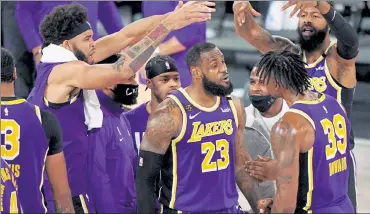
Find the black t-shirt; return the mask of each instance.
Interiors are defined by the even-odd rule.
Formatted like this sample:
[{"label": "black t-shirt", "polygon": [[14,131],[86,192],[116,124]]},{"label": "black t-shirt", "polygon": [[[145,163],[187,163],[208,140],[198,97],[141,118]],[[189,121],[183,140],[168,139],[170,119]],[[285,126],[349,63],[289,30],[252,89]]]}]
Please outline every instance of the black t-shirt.
[{"label": "black t-shirt", "polygon": [[[49,144],[49,148],[48,155],[52,155],[57,154],[63,151],[62,138],[62,131],[59,123],[57,119],[54,114],[48,111],[40,109],[41,119],[43,128]],[[15,97],[2,97],[1,99],[4,101],[9,101],[17,99],[19,99]]]}]

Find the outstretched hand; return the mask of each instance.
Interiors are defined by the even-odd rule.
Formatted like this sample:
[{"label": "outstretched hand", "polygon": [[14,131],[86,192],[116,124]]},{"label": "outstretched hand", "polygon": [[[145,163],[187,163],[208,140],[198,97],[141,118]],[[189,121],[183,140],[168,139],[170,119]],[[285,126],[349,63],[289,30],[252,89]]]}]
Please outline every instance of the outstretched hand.
[{"label": "outstretched hand", "polygon": [[254,16],[261,16],[261,14],[254,9],[251,5],[249,1],[235,1],[233,5],[233,11],[234,13],[237,17],[237,21],[240,27],[241,26],[242,26],[245,21],[246,17],[248,14],[252,14]]},{"label": "outstretched hand", "polygon": [[255,178],[260,182],[267,181],[275,180],[276,179],[276,175],[277,161],[273,159],[266,157],[258,156],[258,159],[253,161],[247,161],[246,164],[246,170],[250,175],[251,176]]},{"label": "outstretched hand", "polygon": [[214,8],[210,8],[216,5],[215,4],[214,2],[206,1],[190,1],[184,4],[181,0],[175,9],[175,10],[171,13],[169,17],[173,23],[173,30],[175,30],[180,29],[193,23],[199,22],[203,22],[211,19],[211,13],[215,12],[217,10]]},{"label": "outstretched hand", "polygon": [[289,2],[284,5],[281,9],[283,11],[290,7],[295,6],[293,10],[290,14],[290,18],[292,17],[298,12],[297,16],[300,16],[303,12],[305,8],[310,7],[317,7],[318,5],[318,1],[306,1],[290,0]]}]

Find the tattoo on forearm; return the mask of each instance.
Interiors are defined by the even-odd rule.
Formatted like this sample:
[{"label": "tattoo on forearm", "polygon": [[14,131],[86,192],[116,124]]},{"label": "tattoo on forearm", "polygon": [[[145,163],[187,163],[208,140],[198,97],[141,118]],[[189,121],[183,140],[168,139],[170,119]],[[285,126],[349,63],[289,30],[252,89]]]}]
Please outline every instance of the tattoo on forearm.
[{"label": "tattoo on forearm", "polygon": [[136,57],[134,59],[129,65],[130,68],[135,72],[137,72],[146,62],[150,57],[155,50],[156,49],[152,46],[150,46],[146,49]]},{"label": "tattoo on forearm", "polygon": [[55,209],[55,213],[74,213],[75,211],[72,204],[72,203],[71,199],[70,202],[67,204],[71,204],[68,206],[64,206],[60,204],[56,201],[54,201]]},{"label": "tattoo on forearm", "polygon": [[112,64],[112,68],[119,72],[121,71],[121,67],[122,67],[124,63],[126,58],[124,57],[126,56],[122,55],[121,56],[116,62]]},{"label": "tattoo on forearm", "polygon": [[157,26],[148,36],[150,39],[154,41],[158,39],[168,32],[168,29],[162,24],[161,24]]}]

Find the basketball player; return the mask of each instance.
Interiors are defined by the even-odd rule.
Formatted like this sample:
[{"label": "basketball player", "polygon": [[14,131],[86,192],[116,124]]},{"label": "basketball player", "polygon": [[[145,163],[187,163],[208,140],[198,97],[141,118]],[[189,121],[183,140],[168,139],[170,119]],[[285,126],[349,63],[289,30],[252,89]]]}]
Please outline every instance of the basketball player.
[{"label": "basketball player", "polygon": [[[286,38],[272,35],[256,24],[251,14],[256,14],[248,1],[234,2],[234,19],[236,32],[262,53],[273,50],[286,49],[296,49],[302,53],[304,60],[307,64],[306,69],[311,78],[311,90],[329,95],[333,97],[344,106],[348,115],[350,116],[356,84],[356,76],[355,63],[359,50],[359,40],[356,32],[340,13],[335,11],[331,5],[326,1],[301,1],[291,0],[281,9],[284,10],[293,6],[292,16],[298,12],[299,21],[298,26],[299,42],[298,46],[294,44]],[[349,167],[350,172],[348,193],[356,211],[355,162],[353,153],[351,151],[351,159]],[[349,146],[351,150],[354,148],[354,136],[351,130]],[[337,42],[330,41],[330,31],[337,38]]]},{"label": "basketball player", "polygon": [[[104,116],[103,124],[101,128],[92,130],[89,134],[88,170],[89,194],[90,198],[93,202],[96,213],[135,213],[136,207],[136,196],[134,182],[134,170],[137,164],[137,155],[129,131],[129,124],[127,120],[121,120],[120,116],[124,111],[122,104],[129,106],[136,103],[136,99],[138,95],[138,84],[133,76],[128,84],[121,84],[101,90],[97,90],[97,95],[99,99]],[[116,61],[119,57],[110,57]]]},{"label": "basketball player", "polygon": [[160,103],[172,92],[181,87],[180,79],[180,75],[176,65],[174,61],[171,57],[167,56],[159,56],[154,57],[149,60],[145,67],[147,80],[146,85],[151,91],[151,99],[148,103],[144,103],[132,110],[124,113],[129,122],[131,126],[131,136],[135,144],[134,146],[136,151],[139,152],[140,144],[146,128],[150,113],[155,110]]},{"label": "basketball player", "polygon": [[273,151],[277,158],[277,191],[271,212],[276,213],[353,213],[354,209],[347,194],[350,157],[349,139],[350,123],[343,106],[330,96],[320,93],[313,92],[309,90],[310,85],[309,76],[304,66],[301,56],[288,51],[269,52],[264,55],[259,63],[260,80],[265,84],[269,93],[274,97],[284,99],[290,108],[274,126],[271,132],[271,142]]},{"label": "basketball player", "polygon": [[[66,154],[66,160],[68,171],[68,176],[76,212],[94,212],[87,194],[87,153],[88,131],[94,128],[101,128],[103,119],[95,91],[81,89],[102,89],[127,82],[134,74],[147,60],[158,45],[170,31],[178,29],[194,22],[204,21],[210,19],[210,12],[215,11],[207,6],[215,4],[208,2],[189,2],[183,5],[180,3],[178,8],[169,14],[140,20],[127,26],[117,33],[104,37],[94,42],[92,38],[93,33],[87,19],[86,9],[77,4],[72,4],[55,7],[52,12],[45,17],[40,25],[40,31],[44,41],[43,55],[37,68],[38,72],[35,87],[28,98],[31,102],[54,113],[63,127],[64,150]],[[116,63],[103,65],[90,65],[104,59],[118,52],[127,46],[131,46]],[[47,200],[52,200],[48,193],[50,189],[46,191]]]},{"label": "basketball player", "polygon": [[[250,203],[253,196],[252,191],[256,183],[243,168],[243,164],[249,157],[248,153],[243,150],[245,117],[243,106],[239,100],[233,100],[229,95],[233,89],[222,52],[212,43],[201,43],[192,47],[187,54],[187,63],[192,75],[192,84],[185,89],[181,88],[171,94],[151,113],[143,140],[140,146],[140,156],[136,179],[137,201],[137,213],[153,213],[155,209],[155,192],[154,188],[156,176],[159,170],[161,171],[160,188],[160,201],[163,205],[163,213],[194,212],[202,212],[242,213],[238,204],[238,195],[236,187],[236,182]],[[252,204],[253,210],[256,211],[256,205]]]},{"label": "basketball player", "polygon": [[16,178],[15,178],[14,174],[9,166],[6,161],[2,158],[1,159],[1,213],[23,213],[20,200],[18,195]]},{"label": "basketball player", "polygon": [[16,71],[14,65],[14,60],[11,55],[6,49],[1,48],[1,138],[3,139],[1,147],[1,157],[8,162],[17,180],[18,184],[19,197],[22,203],[24,213],[46,213],[47,211],[44,203],[43,186],[45,168],[53,191],[53,198],[56,211],[69,213],[74,212],[71,199],[71,194],[68,182],[64,156],[62,150],[62,142],[60,125],[53,114],[27,102],[26,100],[16,98],[14,94],[14,82],[16,78]]}]

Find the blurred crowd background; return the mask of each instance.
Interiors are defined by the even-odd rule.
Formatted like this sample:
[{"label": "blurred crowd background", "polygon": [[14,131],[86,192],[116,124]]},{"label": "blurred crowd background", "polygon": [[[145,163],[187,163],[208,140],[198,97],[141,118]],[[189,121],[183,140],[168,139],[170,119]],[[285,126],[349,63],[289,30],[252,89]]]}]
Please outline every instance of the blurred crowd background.
[{"label": "blurred crowd background", "polygon": [[[370,151],[370,23],[370,1],[343,0],[345,1],[335,1],[334,5],[336,10],[344,16],[358,32],[360,40],[360,52],[356,63],[358,83],[351,116],[356,138],[356,153],[358,165],[358,181],[359,187],[357,196],[365,201],[370,198],[370,194],[364,190],[370,186],[366,183],[370,178],[370,165],[365,158]],[[68,3],[59,1],[43,2],[24,1],[20,2],[10,1],[1,1],[1,46],[11,51],[16,60],[17,71],[19,76],[16,82],[16,95],[20,97],[27,97],[32,88],[36,73],[35,64],[40,58],[38,53],[43,41],[38,33],[38,25],[44,16],[52,10],[56,5]],[[234,33],[234,27],[232,7],[233,1],[225,1],[216,3],[217,12],[213,15],[212,20],[202,25],[198,25],[196,29],[198,35],[204,36],[196,41],[206,40],[217,45],[224,53],[230,74],[235,87],[234,94],[244,98],[246,107],[250,103],[245,90],[249,85],[249,71],[260,55],[258,51]],[[158,2],[124,1],[106,1],[102,2],[84,1],[78,2],[88,8],[89,19],[95,34],[95,39],[114,32],[134,21],[146,16],[170,12],[176,6],[177,2],[165,1]],[[261,13],[262,17],[257,17],[258,23],[275,35],[281,35],[294,41],[298,40],[297,31],[297,20],[288,18],[288,12],[284,13],[279,10],[285,1],[251,1],[254,8]],[[188,36],[183,38],[180,33],[175,33],[165,40],[168,50],[162,49],[165,53],[179,59],[178,64],[184,63],[181,57],[195,41],[187,41]],[[359,212],[370,211],[370,203],[360,203]],[[179,43],[183,44],[185,50],[179,47]],[[187,72],[185,68],[180,72]],[[174,36],[176,41],[170,39]]]}]

